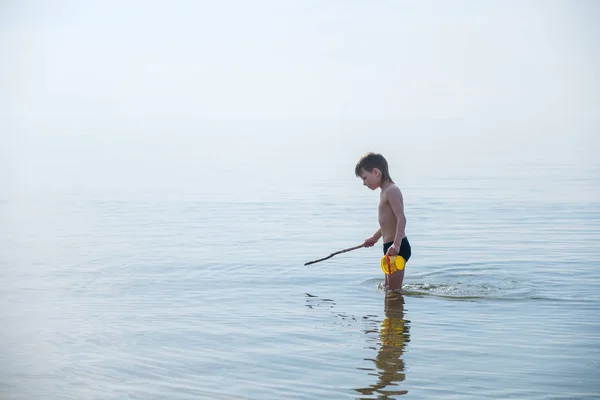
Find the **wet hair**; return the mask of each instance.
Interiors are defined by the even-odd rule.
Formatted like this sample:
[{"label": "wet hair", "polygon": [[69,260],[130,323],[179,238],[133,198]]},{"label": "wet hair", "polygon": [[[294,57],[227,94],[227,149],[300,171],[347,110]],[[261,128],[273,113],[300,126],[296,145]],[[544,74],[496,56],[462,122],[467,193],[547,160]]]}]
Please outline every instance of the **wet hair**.
[{"label": "wet hair", "polygon": [[380,169],[382,176],[382,181],[389,181],[390,183],[394,183],[390,175],[387,161],[381,154],[377,153],[370,152],[363,155],[357,163],[355,169],[355,174],[358,178],[362,170],[372,172],[374,168]]}]

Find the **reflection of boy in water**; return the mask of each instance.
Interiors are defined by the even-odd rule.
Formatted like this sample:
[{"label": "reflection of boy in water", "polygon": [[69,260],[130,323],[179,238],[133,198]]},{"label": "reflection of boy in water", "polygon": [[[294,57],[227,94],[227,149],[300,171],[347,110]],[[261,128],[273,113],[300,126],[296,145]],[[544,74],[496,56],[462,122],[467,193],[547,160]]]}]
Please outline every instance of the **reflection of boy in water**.
[{"label": "reflection of boy in water", "polygon": [[404,299],[402,295],[394,292],[387,292],[385,299],[385,319],[382,321],[379,332],[380,347],[375,360],[373,360],[378,370],[378,381],[368,388],[356,389],[359,393],[366,395],[370,395],[377,392],[380,399],[386,399],[390,396],[395,396],[407,394],[407,390],[384,390],[388,386],[396,386],[400,382],[405,380],[403,352],[407,342],[409,342],[409,328],[408,321],[404,321]]}]

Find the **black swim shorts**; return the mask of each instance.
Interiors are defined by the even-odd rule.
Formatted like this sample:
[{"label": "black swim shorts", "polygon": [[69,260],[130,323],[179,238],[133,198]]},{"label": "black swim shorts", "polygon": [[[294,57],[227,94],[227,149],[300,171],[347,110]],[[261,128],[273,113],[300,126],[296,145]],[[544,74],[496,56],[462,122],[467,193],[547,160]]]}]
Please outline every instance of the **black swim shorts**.
[{"label": "black swim shorts", "polygon": [[[406,236],[402,240],[398,254],[403,257],[405,261],[408,261],[411,255],[411,246]],[[386,254],[388,249],[390,248],[393,243],[394,242],[388,242],[383,245],[383,251],[384,255]]]}]

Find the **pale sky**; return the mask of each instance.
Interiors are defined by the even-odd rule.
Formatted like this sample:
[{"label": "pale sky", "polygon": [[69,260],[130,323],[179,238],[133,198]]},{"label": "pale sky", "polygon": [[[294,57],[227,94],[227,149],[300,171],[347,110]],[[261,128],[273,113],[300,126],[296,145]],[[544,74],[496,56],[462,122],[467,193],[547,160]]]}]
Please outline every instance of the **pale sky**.
[{"label": "pale sky", "polygon": [[92,1],[86,0],[30,1],[4,0],[0,6],[1,94],[2,115],[17,118],[36,116],[191,116],[201,118],[426,118],[433,117],[598,118],[600,113],[600,3],[593,0],[583,1],[368,1],[282,0],[234,1]]}]

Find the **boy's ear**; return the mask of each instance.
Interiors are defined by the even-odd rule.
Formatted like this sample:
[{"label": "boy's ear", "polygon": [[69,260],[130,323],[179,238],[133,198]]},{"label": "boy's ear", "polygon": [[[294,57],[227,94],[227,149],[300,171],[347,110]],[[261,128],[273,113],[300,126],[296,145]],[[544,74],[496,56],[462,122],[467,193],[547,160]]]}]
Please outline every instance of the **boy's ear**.
[{"label": "boy's ear", "polygon": [[375,168],[374,167],[373,172],[377,177],[381,176],[381,170],[377,168]]}]

